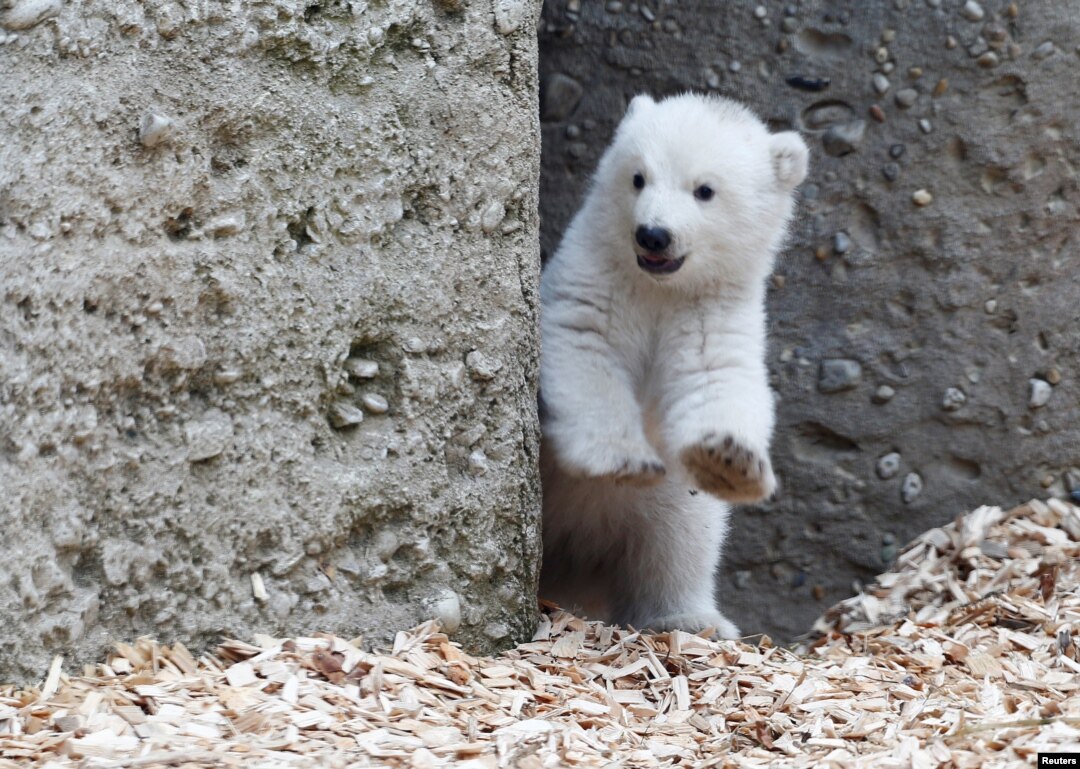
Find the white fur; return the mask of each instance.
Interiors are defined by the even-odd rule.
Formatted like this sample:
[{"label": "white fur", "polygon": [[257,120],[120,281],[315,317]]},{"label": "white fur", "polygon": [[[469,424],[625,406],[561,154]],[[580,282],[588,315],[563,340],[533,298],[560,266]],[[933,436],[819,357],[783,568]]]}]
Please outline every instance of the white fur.
[{"label": "white fur", "polygon": [[[724,637],[737,637],[738,629],[717,610],[713,580],[728,525],[728,502],[748,502],[771,496],[776,486],[768,455],[775,414],[765,366],[764,286],[793,209],[793,191],[806,175],[808,151],[800,136],[791,132],[772,134],[744,107],[724,99],[686,94],[657,102],[644,95],[634,99],[599,165],[586,199],[542,275],[542,351],[540,379],[543,410],[544,558],[541,595],[599,619],[642,627],[698,630],[711,625]],[[672,234],[671,257],[686,257],[679,271],[660,277],[639,268],[634,233],[639,225],[666,228]],[[697,200],[693,191],[706,183],[716,192],[710,201]],[[643,190],[633,187],[636,172],[646,177]]]}]

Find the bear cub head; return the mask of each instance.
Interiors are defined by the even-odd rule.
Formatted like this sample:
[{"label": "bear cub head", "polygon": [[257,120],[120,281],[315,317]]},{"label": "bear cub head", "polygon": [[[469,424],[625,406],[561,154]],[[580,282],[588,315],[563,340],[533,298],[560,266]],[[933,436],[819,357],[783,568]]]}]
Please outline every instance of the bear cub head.
[{"label": "bear cub head", "polygon": [[808,148],[797,132],[770,133],[765,125],[744,106],[720,97],[684,93],[658,102],[643,94],[634,98],[599,166],[592,194],[604,211],[606,249],[620,265],[643,277],[675,287],[717,283],[744,285],[764,278],[771,270],[794,208],[793,192],[807,174]]}]

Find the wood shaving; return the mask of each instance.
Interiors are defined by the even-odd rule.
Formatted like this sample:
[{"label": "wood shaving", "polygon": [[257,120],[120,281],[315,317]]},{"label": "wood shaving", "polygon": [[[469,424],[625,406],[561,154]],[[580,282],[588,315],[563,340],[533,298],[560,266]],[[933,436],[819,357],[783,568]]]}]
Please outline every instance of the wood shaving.
[{"label": "wood shaving", "polygon": [[826,612],[800,649],[713,640],[678,631],[653,635],[586,621],[547,606],[534,640],[492,659],[470,656],[431,623],[397,635],[392,651],[377,654],[334,635],[225,641],[214,654],[195,659],[181,644],[166,646],[147,638],[118,646],[112,658],[70,676],[55,659],[40,688],[0,687],[0,768],[121,769],[168,767],[344,768],[381,767],[432,769],[440,767],[541,769],[547,767],[913,768],[946,766],[961,769],[1031,766],[1038,751],[1080,751],[1080,508],[1053,499],[1008,510],[984,506],[914,540],[875,584]]}]

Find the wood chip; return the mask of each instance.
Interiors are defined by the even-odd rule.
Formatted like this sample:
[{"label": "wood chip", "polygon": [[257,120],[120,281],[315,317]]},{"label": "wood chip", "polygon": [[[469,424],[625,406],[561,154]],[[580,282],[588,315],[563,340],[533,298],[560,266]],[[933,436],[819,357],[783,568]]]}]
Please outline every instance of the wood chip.
[{"label": "wood chip", "polygon": [[985,506],[920,536],[901,552],[894,568],[860,593],[827,610],[797,651],[708,639],[677,631],[651,635],[584,621],[548,604],[533,640],[492,659],[469,656],[432,622],[398,634],[390,651],[369,651],[334,635],[224,641],[214,655],[195,657],[181,645],[165,646],[146,638],[117,646],[114,656],[79,675],[64,676],[61,657],[53,660],[40,691],[0,685],[0,769],[111,769],[237,767],[311,769],[379,766],[393,769],[688,766],[733,769],[840,769],[1029,766],[1037,753],[1072,749],[1080,739],[1080,508],[1055,499],[1007,510]]},{"label": "wood chip", "polygon": [[59,686],[61,673],[62,673],[63,657],[57,654],[53,659],[51,664],[41,691],[41,695],[43,699],[48,699],[56,692]]},{"label": "wood chip", "polygon": [[253,572],[250,576],[252,587],[253,596],[257,601],[262,602],[268,601],[268,596],[262,576],[257,572]]}]

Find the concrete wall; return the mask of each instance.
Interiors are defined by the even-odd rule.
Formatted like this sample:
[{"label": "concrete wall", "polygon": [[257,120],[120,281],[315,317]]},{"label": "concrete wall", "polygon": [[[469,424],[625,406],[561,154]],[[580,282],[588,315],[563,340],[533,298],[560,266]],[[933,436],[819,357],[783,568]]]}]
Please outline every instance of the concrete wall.
[{"label": "concrete wall", "polygon": [[739,627],[787,638],[805,631],[824,608],[850,594],[852,581],[879,573],[908,538],[983,501],[1006,505],[1080,485],[1080,250],[1078,242],[1080,142],[1080,18],[1075,3],[944,0],[893,0],[878,2],[667,0],[547,0],[540,39],[544,162],[542,177],[543,248],[552,252],[629,97],[638,92],[714,91],[749,102],[776,127],[802,129],[815,153],[789,249],[776,270],[770,293],[772,382],[781,397],[775,454],[782,485],[776,503],[738,512],[720,587]]},{"label": "concrete wall", "polygon": [[7,542],[0,574],[0,680],[36,678],[54,652],[93,660],[108,642],[145,633],[202,646],[225,634],[338,632],[383,642],[397,629],[437,614],[471,647],[485,649],[521,640],[531,629],[538,549],[535,404],[538,142],[535,23],[539,5],[530,0],[345,2],[341,0],[230,2],[0,0],[0,519]]}]

